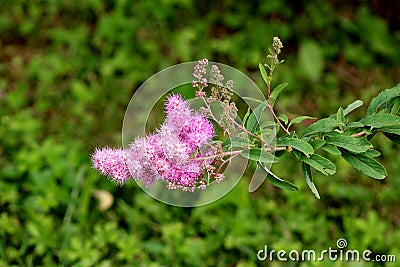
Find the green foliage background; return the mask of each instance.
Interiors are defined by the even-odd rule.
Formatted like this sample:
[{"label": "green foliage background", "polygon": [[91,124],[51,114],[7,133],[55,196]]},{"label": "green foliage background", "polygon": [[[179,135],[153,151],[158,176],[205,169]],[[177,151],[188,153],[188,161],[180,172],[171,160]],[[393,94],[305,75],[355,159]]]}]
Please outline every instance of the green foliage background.
[{"label": "green foliage background", "polygon": [[[1,0],[0,16],[0,266],[259,266],[255,253],[266,245],[272,250],[313,249],[317,251],[336,246],[337,238],[347,238],[350,249],[370,249],[376,253],[393,254],[400,260],[400,219],[398,193],[400,182],[399,148],[379,135],[374,142],[382,153],[381,159],[389,173],[388,179],[377,181],[366,177],[341,160],[335,163],[338,167],[338,173],[328,178],[316,173],[314,177],[322,198],[318,201],[309,190],[298,166],[289,159],[284,160],[273,169],[277,175],[289,178],[302,188],[298,193],[280,190],[265,182],[261,189],[252,194],[247,191],[249,180],[245,178],[224,198],[213,204],[198,208],[178,208],[165,205],[150,198],[133,183],[120,188],[90,168],[90,154],[96,146],[119,146],[121,142],[121,126],[125,109],[135,89],[155,72],[177,63],[205,58],[231,65],[248,74],[262,87],[262,80],[258,72],[258,63],[263,61],[273,36],[279,36],[284,43],[283,56],[287,62],[277,68],[276,83],[289,82],[287,89],[279,98],[277,109],[292,116],[307,115],[320,118],[336,112],[337,108],[358,99],[367,103],[382,90],[398,84],[400,73],[400,27],[389,11],[396,10],[397,1],[381,1],[376,5],[363,1],[334,2],[310,1],[203,1],[181,0],[143,1],[107,1],[89,0],[41,1]],[[114,197],[112,206],[104,210],[99,208],[96,190],[106,190]],[[326,261],[323,266],[395,266],[395,263],[351,263]],[[318,262],[274,262],[269,266],[321,266]]]}]

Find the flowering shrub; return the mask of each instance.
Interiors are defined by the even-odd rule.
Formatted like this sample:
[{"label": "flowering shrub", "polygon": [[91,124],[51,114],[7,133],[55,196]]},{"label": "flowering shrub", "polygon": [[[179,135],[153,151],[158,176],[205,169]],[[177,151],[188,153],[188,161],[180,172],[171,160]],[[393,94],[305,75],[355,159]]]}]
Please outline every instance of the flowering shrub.
[{"label": "flowering shrub", "polygon": [[[372,178],[382,179],[387,176],[384,166],[375,159],[381,154],[374,149],[370,141],[377,132],[381,132],[395,143],[400,143],[400,85],[382,92],[370,103],[365,117],[357,121],[350,121],[348,114],[363,105],[362,101],[356,100],[345,108],[340,107],[336,113],[326,118],[322,118],[309,126],[301,133],[291,130],[293,126],[307,119],[315,119],[308,116],[302,116],[289,120],[285,114],[276,115],[274,106],[280,92],[286,87],[287,83],[271,88],[271,84],[276,67],[284,61],[278,58],[283,46],[279,38],[275,37],[268,57],[269,64],[259,64],[260,71],[266,86],[266,101],[252,98],[247,99],[257,102],[258,106],[253,109],[249,108],[242,120],[237,120],[238,108],[232,98],[234,91],[234,83],[231,79],[224,83],[224,77],[217,65],[210,66],[210,75],[207,79],[208,59],[200,60],[193,70],[195,95],[202,103],[199,112],[195,112],[179,94],[170,94],[165,102],[166,119],[156,132],[145,137],[138,137],[126,150],[105,148],[96,150],[92,157],[94,168],[122,184],[131,177],[149,187],[157,180],[165,181],[168,189],[179,189],[193,191],[197,188],[204,189],[212,182],[220,182],[224,177],[223,168],[231,159],[240,155],[249,160],[257,162],[258,167],[272,184],[287,190],[298,190],[297,186],[278,177],[268,169],[268,164],[279,162],[279,156],[288,153],[301,162],[302,171],[308,185],[317,198],[321,198],[313,182],[311,167],[325,175],[333,175],[336,171],[336,166],[326,155],[340,156],[354,167]],[[273,119],[270,125],[259,124],[259,118],[265,110],[269,111]],[[230,137],[227,141],[215,140],[216,132],[214,124]],[[250,183],[249,192],[256,190],[263,181]],[[264,131],[268,128],[274,133],[278,133],[276,137],[271,139]],[[215,103],[221,111],[215,112]]]}]

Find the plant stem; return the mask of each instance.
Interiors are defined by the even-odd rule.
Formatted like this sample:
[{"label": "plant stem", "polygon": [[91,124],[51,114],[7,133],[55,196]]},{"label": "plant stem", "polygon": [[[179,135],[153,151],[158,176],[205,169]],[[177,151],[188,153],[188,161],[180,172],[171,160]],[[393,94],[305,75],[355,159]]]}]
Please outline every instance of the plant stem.
[{"label": "plant stem", "polygon": [[232,156],[222,162],[216,172],[217,175],[220,171],[223,165],[224,165],[228,162],[240,154],[236,154]]},{"label": "plant stem", "polygon": [[[282,129],[288,135],[290,135],[290,131],[286,128],[284,126],[277,117],[274,111],[273,107],[271,103],[271,82],[268,82],[267,85],[267,97],[268,105],[269,109],[272,114],[274,118],[278,123]],[[272,78],[273,72],[275,68],[275,59],[274,57],[270,57],[272,58],[271,60],[270,73],[269,75],[271,79],[270,79],[272,82]]]},{"label": "plant stem", "polygon": [[361,132],[356,133],[351,136],[353,137],[358,137],[362,136],[366,134],[365,131],[361,131]]},{"label": "plant stem", "polygon": [[272,114],[274,118],[278,123],[283,130],[284,130],[287,135],[290,135],[290,131],[284,127],[284,126],[277,117],[273,109],[272,105],[269,104],[268,106],[270,111]]}]

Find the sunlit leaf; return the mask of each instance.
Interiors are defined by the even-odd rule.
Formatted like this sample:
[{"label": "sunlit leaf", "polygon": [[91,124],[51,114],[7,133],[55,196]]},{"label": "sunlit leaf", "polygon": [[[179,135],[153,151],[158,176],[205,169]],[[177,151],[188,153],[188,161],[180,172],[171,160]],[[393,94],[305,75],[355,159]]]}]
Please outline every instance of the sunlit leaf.
[{"label": "sunlit leaf", "polygon": [[363,105],[363,101],[359,100],[357,100],[353,102],[346,107],[346,109],[344,109],[344,116],[348,115],[349,113],[362,106]]}]

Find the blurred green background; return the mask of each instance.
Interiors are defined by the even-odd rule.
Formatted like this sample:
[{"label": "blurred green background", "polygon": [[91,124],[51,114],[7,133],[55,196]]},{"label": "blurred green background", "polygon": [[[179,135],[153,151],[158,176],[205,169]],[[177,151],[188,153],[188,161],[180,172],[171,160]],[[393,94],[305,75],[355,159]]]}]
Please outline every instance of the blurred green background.
[{"label": "blurred green background", "polygon": [[[323,199],[316,200],[303,180],[299,165],[287,157],[274,167],[274,172],[302,187],[299,192],[284,192],[265,182],[259,190],[249,195],[247,189],[249,181],[244,179],[226,196],[214,204],[198,208],[180,208],[168,206],[150,198],[133,182],[121,187],[109,181],[90,168],[90,154],[96,146],[120,146],[122,121],[126,107],[133,93],[145,80],[158,71],[177,63],[205,58],[230,65],[246,73],[262,86],[257,64],[264,61],[273,36],[279,36],[284,43],[283,56],[286,62],[278,67],[275,83],[290,82],[278,101],[277,109],[292,116],[307,115],[322,118],[357,99],[362,99],[366,104],[383,89],[390,88],[400,81],[400,5],[398,1],[278,1],[204,1],[182,0],[142,1],[54,0],[40,1],[0,0],[0,266],[266,266],[321,266],[321,262],[258,262],[256,253],[266,245],[272,250],[313,249],[319,251],[336,246],[336,239],[347,238],[349,249],[369,249],[378,254],[393,254],[400,260],[400,218],[398,194],[400,186],[399,148],[379,135],[372,141],[382,153],[381,159],[390,174],[384,181],[371,180],[340,159],[332,159],[338,166],[338,173],[328,178],[315,173],[315,181]],[[397,266],[396,263],[378,263],[327,261],[322,266]],[[111,196],[112,205],[109,209],[101,206]],[[365,106],[355,116],[364,114]]]}]

